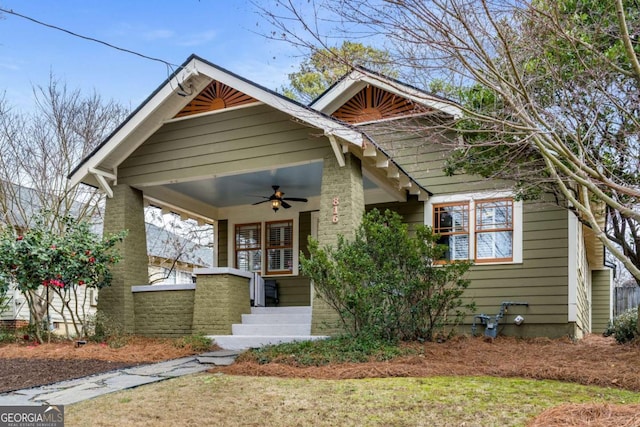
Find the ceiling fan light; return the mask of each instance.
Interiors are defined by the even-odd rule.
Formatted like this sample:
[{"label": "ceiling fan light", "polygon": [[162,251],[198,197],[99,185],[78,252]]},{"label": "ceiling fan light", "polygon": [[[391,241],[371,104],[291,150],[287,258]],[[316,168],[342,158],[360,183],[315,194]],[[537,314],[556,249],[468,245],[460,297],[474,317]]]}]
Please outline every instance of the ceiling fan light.
[{"label": "ceiling fan light", "polygon": [[273,199],[271,203],[272,205],[272,209],[275,211],[273,212],[277,212],[280,206],[280,201],[276,199],[274,201]]}]

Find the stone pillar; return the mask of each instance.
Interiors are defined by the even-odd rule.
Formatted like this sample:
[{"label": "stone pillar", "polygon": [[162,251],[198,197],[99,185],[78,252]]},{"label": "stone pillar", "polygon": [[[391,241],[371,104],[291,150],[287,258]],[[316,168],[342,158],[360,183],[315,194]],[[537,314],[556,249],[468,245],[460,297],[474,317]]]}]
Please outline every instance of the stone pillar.
[{"label": "stone pillar", "polygon": [[251,278],[251,273],[231,268],[222,268],[198,269],[194,271],[197,277],[195,290],[192,327],[194,334],[215,335],[226,335],[232,333],[232,324],[242,323],[242,315],[251,313],[249,285]]},{"label": "stone pillar", "polygon": [[[364,199],[361,160],[349,152],[345,156],[345,166],[340,168],[334,155],[324,158],[321,190],[318,233],[318,240],[321,248],[328,245],[336,247],[339,234],[349,238],[354,238],[356,229],[361,222],[364,211]],[[329,335],[341,332],[338,314],[312,290],[312,335]]]},{"label": "stone pillar", "polygon": [[98,300],[98,311],[106,315],[107,319],[122,328],[123,332],[130,333],[135,333],[134,308],[132,286],[148,284],[148,261],[142,192],[126,185],[118,185],[113,187],[113,197],[106,200],[104,228],[104,233],[113,233],[127,230],[128,234],[124,241],[117,246],[122,260],[112,268],[113,279],[111,286],[100,290]]}]

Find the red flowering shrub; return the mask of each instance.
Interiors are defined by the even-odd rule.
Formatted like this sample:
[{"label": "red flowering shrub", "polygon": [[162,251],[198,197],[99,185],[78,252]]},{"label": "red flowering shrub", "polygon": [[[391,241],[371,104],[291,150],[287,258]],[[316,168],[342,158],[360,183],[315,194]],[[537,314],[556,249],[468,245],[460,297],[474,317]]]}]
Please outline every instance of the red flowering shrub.
[{"label": "red flowering shrub", "polygon": [[[84,334],[84,323],[86,316],[83,301],[78,301],[78,286],[99,289],[110,285],[112,276],[108,268],[120,259],[114,246],[125,238],[125,232],[102,238],[91,231],[89,223],[68,218],[63,218],[63,233],[57,234],[43,226],[42,221],[36,220],[36,225],[18,236],[12,228],[6,228],[0,231],[0,292],[12,283],[25,295],[31,313],[31,322],[35,329],[37,339],[41,342],[44,316],[47,312],[47,306],[52,309],[51,302],[53,295],[58,295],[61,299],[66,313],[76,328],[76,334],[80,336]],[[72,296],[78,303],[71,304]]]}]

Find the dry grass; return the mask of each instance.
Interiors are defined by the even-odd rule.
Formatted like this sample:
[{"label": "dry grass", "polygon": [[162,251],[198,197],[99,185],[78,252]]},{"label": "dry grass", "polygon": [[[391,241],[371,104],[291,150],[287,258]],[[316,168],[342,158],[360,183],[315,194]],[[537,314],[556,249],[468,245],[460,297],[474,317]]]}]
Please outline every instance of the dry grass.
[{"label": "dry grass", "polygon": [[567,402],[592,402],[605,403],[640,402],[640,394],[621,390],[581,386],[562,382],[475,377],[391,378],[348,380],[326,380],[203,374],[184,377],[116,393],[65,407],[65,426],[109,426],[116,425],[139,426],[200,426],[204,425],[239,426],[523,426],[545,409]]},{"label": "dry grass", "polygon": [[580,427],[636,427],[640,426],[640,404],[619,405],[604,403],[598,404],[568,404],[562,405],[546,410],[528,425],[528,427],[549,427],[553,426]]},{"label": "dry grass", "polygon": [[[308,367],[295,366],[285,357],[278,363],[259,364],[245,360],[211,374],[186,377],[102,397],[67,407],[68,425],[317,425],[440,425],[495,426],[524,425],[529,421],[531,426],[639,426],[640,398],[627,390],[640,391],[640,376],[637,371],[640,355],[640,345],[617,345],[613,340],[594,335],[576,343],[566,340],[521,340],[501,337],[493,342],[462,337],[443,344],[413,344],[414,354],[390,361]],[[177,348],[172,340],[151,340],[135,338],[124,347],[115,349],[97,343],[75,348],[71,342],[33,347],[18,345],[0,347],[0,358],[65,359],[87,359],[134,363],[170,359],[194,353],[190,348]],[[576,384],[601,386],[586,388]]]}]

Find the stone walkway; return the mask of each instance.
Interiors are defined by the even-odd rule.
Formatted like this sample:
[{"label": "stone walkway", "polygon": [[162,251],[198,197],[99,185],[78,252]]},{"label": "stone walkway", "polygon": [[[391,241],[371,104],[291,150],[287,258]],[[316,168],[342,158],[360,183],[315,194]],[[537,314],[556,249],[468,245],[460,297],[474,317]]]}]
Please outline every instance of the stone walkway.
[{"label": "stone walkway", "polygon": [[222,350],[202,354],[198,356],[188,357],[122,369],[38,387],[13,391],[8,393],[0,394],[0,405],[64,405],[71,404],[102,395],[139,386],[185,375],[202,372],[210,369],[212,365],[222,366],[231,364],[238,355],[237,351]]}]

